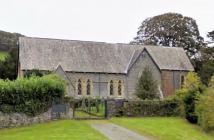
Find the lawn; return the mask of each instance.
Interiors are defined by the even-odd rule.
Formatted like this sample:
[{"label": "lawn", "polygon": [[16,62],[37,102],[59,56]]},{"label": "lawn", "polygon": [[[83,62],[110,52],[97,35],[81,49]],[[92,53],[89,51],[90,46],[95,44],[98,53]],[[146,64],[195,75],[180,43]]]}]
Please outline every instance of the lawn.
[{"label": "lawn", "polygon": [[169,118],[151,117],[147,117],[143,118],[114,118],[110,121],[112,122],[119,125],[123,126],[134,131],[144,135],[149,136],[155,139],[160,140],[214,140],[214,136],[209,135],[200,130],[198,126],[190,124],[186,121],[184,119],[178,118]]},{"label": "lawn", "polygon": [[8,54],[5,52],[1,52],[0,50],[0,61],[4,61],[6,57]]},{"label": "lawn", "polygon": [[108,139],[106,138],[98,132],[91,128],[89,124],[85,121],[65,120],[61,120],[63,121],[56,121],[48,123],[34,125],[27,127],[26,127],[7,129],[0,130],[0,140],[104,140]]}]

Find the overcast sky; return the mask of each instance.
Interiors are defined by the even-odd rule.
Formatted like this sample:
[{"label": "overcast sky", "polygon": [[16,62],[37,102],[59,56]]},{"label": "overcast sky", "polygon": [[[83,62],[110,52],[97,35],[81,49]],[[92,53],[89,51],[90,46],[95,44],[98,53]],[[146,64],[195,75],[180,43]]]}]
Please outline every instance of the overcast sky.
[{"label": "overcast sky", "polygon": [[214,0],[0,0],[0,30],[12,32],[17,32],[27,36],[38,37],[55,38],[77,40],[84,40],[108,42],[127,43],[131,41],[136,35],[137,30],[143,20],[150,17],[168,12],[177,12],[182,14],[185,16],[189,16],[196,19],[198,25],[202,36],[204,37],[208,31],[214,30]]}]

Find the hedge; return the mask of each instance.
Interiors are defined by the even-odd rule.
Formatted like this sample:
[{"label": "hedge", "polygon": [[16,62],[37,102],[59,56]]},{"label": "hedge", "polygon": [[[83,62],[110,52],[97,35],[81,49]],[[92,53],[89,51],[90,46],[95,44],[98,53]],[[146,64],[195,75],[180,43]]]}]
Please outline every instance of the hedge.
[{"label": "hedge", "polygon": [[117,109],[116,113],[117,112],[116,116],[131,116],[135,117],[148,116],[179,116],[180,114],[180,102],[176,100],[141,100],[139,101],[125,101],[121,107],[116,107]]},{"label": "hedge", "polygon": [[51,107],[52,103],[61,100],[64,96],[65,89],[65,85],[63,81],[57,76],[55,75],[47,75],[42,77],[38,77],[34,76],[29,78],[21,78],[14,81],[4,80],[0,80],[0,111],[7,113],[15,112],[24,113],[28,115],[33,116],[40,114],[46,111]]}]

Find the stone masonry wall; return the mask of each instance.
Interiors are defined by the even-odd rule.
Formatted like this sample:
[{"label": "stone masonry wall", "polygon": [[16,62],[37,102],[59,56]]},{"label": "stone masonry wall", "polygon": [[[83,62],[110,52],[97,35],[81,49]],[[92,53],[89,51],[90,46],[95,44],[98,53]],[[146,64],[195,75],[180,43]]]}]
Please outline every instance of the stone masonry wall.
[{"label": "stone masonry wall", "polygon": [[[44,113],[34,117],[30,117],[22,113],[12,113],[8,114],[1,112],[0,113],[0,128],[7,128],[14,127],[25,126],[33,124],[48,122],[54,120],[52,115],[52,111],[50,108],[48,111]],[[70,110],[65,114],[61,114],[59,119],[68,119],[73,118],[73,113],[72,109],[68,109]]]}]

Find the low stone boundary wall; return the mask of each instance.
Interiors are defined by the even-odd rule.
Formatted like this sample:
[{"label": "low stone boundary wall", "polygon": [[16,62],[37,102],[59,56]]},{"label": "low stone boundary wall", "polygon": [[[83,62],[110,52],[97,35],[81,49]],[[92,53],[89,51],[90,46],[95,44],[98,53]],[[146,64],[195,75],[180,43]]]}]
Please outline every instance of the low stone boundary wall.
[{"label": "low stone boundary wall", "polygon": [[52,108],[46,112],[34,117],[31,117],[26,115],[22,113],[11,113],[7,114],[7,113],[0,112],[0,128],[7,128],[14,127],[25,126],[33,124],[41,123],[50,121],[60,119],[69,119],[73,118],[73,109],[71,108],[68,109],[66,113],[59,113],[57,119],[55,116],[56,114],[52,112]]}]

